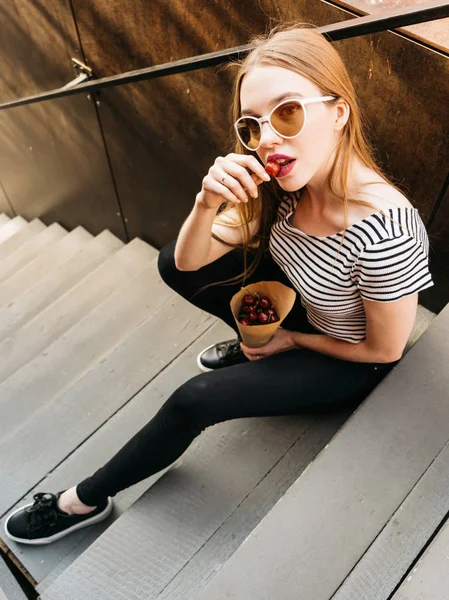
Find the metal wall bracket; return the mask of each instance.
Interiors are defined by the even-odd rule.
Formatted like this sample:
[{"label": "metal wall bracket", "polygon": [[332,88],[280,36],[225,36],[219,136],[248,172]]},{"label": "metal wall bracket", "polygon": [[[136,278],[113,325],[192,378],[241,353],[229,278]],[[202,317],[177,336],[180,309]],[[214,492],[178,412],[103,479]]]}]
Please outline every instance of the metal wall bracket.
[{"label": "metal wall bracket", "polygon": [[92,69],[77,59],[72,57],[72,62],[76,72],[78,73],[77,77],[61,88],[62,89],[66,89],[74,87],[83,82],[92,79],[94,75]]}]

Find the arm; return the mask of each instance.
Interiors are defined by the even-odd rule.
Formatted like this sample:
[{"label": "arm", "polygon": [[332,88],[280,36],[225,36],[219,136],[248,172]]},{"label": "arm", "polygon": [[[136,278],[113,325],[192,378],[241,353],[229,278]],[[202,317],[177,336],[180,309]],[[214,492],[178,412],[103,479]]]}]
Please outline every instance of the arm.
[{"label": "arm", "polygon": [[358,344],[354,344],[325,335],[309,334],[298,332],[290,332],[292,340],[296,347],[308,348],[337,358],[357,362],[365,362],[386,363],[396,361],[400,359],[411,333],[416,317],[418,294],[413,294],[393,302],[378,302],[363,299],[367,321],[366,338]]},{"label": "arm", "polygon": [[[194,207],[179,232],[175,248],[175,263],[178,270],[183,271],[194,271],[216,260],[234,248],[212,238],[212,231],[227,242],[239,245],[243,240],[243,227],[228,227],[215,222],[219,206],[227,200],[235,204],[249,201],[247,194],[257,197],[257,184],[270,179],[254,156],[231,154],[226,157],[218,157],[207,175],[203,180],[203,186],[196,198]],[[224,222],[239,221],[238,213],[235,206],[220,220]],[[250,228],[251,236],[258,229],[258,223],[251,223]],[[248,172],[248,168],[252,171],[252,175]]]},{"label": "arm", "polygon": [[[178,270],[196,270],[216,260],[234,248],[226,245],[211,237],[212,232],[225,241],[232,244],[241,244],[243,240],[243,226],[231,226],[239,221],[239,216],[235,207],[228,210],[221,217],[221,222],[214,222],[217,210],[209,209],[197,201],[192,211],[182,227],[178,236],[175,249],[175,262]],[[260,218],[249,223],[250,238],[258,231]],[[183,262],[179,263],[179,257],[185,257]],[[192,248],[194,248],[194,254],[192,257]],[[200,257],[205,257],[198,263]],[[185,261],[188,256],[189,262]]]},{"label": "arm", "polygon": [[297,348],[305,348],[344,360],[358,362],[389,363],[400,359],[413,327],[416,315],[418,293],[414,294],[393,302],[380,302],[363,300],[367,319],[366,338],[362,341],[355,344],[326,335],[303,333],[284,329],[280,327],[266,345],[260,348],[251,348],[241,343],[244,354],[251,360],[256,360],[275,353]]}]

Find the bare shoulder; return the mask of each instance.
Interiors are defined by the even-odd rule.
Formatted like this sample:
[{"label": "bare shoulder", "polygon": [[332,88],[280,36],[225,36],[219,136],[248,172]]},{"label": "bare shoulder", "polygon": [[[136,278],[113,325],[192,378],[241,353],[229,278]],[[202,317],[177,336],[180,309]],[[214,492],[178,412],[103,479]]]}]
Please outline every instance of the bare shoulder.
[{"label": "bare shoulder", "polygon": [[386,210],[392,208],[414,208],[406,196],[387,182],[383,181],[377,181],[372,183],[368,183],[364,185],[359,196],[360,198],[369,202],[380,210]]}]

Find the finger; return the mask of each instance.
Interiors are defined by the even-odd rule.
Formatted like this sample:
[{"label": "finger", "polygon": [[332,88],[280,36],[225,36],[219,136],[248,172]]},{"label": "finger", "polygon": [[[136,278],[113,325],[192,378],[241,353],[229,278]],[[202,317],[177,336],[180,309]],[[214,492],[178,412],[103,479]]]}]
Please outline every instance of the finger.
[{"label": "finger", "polygon": [[[222,184],[211,178],[209,181],[203,180],[203,186],[206,191],[221,195],[224,199],[237,204],[242,202],[229,188]],[[247,198],[244,200],[247,201]]]},{"label": "finger", "polygon": [[257,186],[264,182],[258,175],[254,174],[252,174],[251,177],[252,178],[254,182]]},{"label": "finger", "polygon": [[233,153],[229,154],[227,158],[240,165],[251,170],[255,174],[259,176],[263,181],[270,181],[270,176],[266,172],[263,165],[253,156],[244,154],[239,154]]},{"label": "finger", "polygon": [[220,181],[222,181],[224,175],[226,178],[224,184],[232,190],[234,194],[247,201],[247,194],[255,198],[258,194],[257,186],[247,170],[243,167],[229,160],[223,159],[217,160],[217,164],[212,169],[212,173]]},{"label": "finger", "polygon": [[[242,202],[248,202],[248,196],[245,190],[242,186],[240,181],[233,176],[232,173],[214,167],[211,173],[216,180],[223,186],[227,188]],[[251,184],[256,187],[254,183]]]}]

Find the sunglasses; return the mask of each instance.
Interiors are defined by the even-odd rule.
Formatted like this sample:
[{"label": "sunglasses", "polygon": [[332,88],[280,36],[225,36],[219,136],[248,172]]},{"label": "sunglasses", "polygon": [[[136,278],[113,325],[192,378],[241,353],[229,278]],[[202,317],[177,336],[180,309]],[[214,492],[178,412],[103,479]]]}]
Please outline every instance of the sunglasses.
[{"label": "sunglasses", "polygon": [[257,150],[260,146],[262,131],[262,123],[267,122],[273,131],[282,138],[289,139],[297,137],[305,127],[306,121],[306,104],[329,101],[335,98],[332,96],[320,96],[322,97],[288,100],[284,100],[274,107],[268,116],[258,118],[253,116],[241,116],[234,124],[238,138],[245,148],[252,151]]}]

